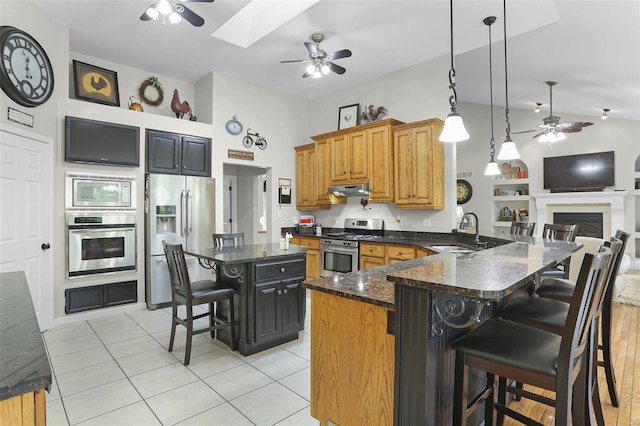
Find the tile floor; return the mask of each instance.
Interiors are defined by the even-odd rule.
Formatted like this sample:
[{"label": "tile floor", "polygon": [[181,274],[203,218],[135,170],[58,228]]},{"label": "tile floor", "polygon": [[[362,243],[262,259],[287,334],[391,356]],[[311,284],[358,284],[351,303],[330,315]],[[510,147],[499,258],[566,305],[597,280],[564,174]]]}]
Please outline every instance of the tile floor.
[{"label": "tile floor", "polygon": [[305,327],[298,340],[246,357],[229,349],[225,344],[210,339],[207,333],[194,337],[190,364],[186,368],[183,363],[186,329],[179,325],[173,352],[167,352],[171,322],[170,309],[142,310],[95,320],[84,321],[47,330],[43,335],[50,358],[54,378],[51,391],[47,396],[47,424],[51,426],[90,425],[226,425],[319,425],[310,415],[310,302],[308,298]]}]

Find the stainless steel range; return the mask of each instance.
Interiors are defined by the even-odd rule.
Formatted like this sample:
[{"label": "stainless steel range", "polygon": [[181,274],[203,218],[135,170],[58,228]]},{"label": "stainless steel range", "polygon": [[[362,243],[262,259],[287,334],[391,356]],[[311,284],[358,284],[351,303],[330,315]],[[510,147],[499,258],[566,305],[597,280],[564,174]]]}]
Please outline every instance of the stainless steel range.
[{"label": "stainless steel range", "polygon": [[382,236],[384,229],[384,221],[381,219],[359,219],[349,218],[344,220],[344,232],[326,234],[328,238],[321,239],[320,248],[321,264],[320,277],[328,277],[351,272],[358,270],[359,244],[359,240],[373,240]]}]

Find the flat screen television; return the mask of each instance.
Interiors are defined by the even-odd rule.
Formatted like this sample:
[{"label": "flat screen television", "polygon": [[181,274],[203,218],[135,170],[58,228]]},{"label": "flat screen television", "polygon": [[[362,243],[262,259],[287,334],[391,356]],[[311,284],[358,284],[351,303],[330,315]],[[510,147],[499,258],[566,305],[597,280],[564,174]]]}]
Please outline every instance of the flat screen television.
[{"label": "flat screen television", "polygon": [[65,121],[65,161],[69,162],[90,163],[110,165],[139,167],[140,161],[140,131],[139,127],[66,116]]},{"label": "flat screen television", "polygon": [[614,151],[554,157],[543,158],[544,189],[548,189],[555,192],[601,191],[606,187],[614,186],[615,182],[614,171]]}]

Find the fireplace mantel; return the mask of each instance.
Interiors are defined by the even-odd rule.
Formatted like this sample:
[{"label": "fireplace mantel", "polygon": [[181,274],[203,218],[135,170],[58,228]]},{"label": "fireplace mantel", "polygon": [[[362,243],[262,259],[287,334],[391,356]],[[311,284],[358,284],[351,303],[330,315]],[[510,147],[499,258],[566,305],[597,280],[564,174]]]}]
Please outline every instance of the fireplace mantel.
[{"label": "fireplace mantel", "polygon": [[[553,223],[553,211],[563,211],[574,206],[582,211],[586,211],[603,212],[610,220],[605,219],[604,226],[604,231],[605,238],[609,238],[617,229],[624,229],[624,221],[625,199],[629,193],[628,191],[603,191],[599,192],[581,192],[559,193],[540,193],[531,195],[535,202],[537,217],[537,221],[541,223]],[[543,229],[540,225],[539,229]]]}]

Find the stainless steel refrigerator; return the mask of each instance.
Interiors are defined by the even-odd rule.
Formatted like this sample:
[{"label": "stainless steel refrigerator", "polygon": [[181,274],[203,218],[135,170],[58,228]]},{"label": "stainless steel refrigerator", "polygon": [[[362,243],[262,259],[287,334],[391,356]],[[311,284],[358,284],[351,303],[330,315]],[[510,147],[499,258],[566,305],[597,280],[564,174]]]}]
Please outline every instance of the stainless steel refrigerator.
[{"label": "stainless steel refrigerator", "polygon": [[[162,245],[162,241],[172,244],[182,244],[184,248],[211,247],[215,224],[215,178],[155,174],[148,174],[145,181],[145,231],[146,301],[148,309],[154,309],[171,302],[171,291],[167,264]],[[187,264],[191,281],[213,278],[211,271],[201,267],[196,258],[187,255]]]}]

